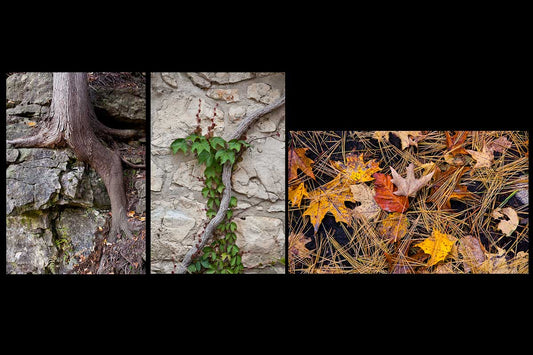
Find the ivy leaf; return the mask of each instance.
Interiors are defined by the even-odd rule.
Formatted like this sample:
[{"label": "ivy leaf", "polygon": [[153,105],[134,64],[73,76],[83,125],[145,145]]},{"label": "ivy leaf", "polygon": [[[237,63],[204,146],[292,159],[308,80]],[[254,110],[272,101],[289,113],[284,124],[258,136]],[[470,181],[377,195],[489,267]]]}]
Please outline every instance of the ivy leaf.
[{"label": "ivy leaf", "polygon": [[235,150],[233,151],[239,152],[241,148],[241,142],[243,141],[239,141],[235,139],[233,139],[228,142],[228,148],[231,150]]},{"label": "ivy leaf", "polygon": [[172,142],[171,146],[170,146],[174,154],[176,154],[181,148],[185,154],[187,153],[188,145],[185,139],[183,138],[178,138]]},{"label": "ivy leaf", "polygon": [[236,207],[237,205],[237,198],[234,196],[233,196],[230,198],[229,207]]},{"label": "ivy leaf", "polygon": [[225,148],[225,143],[226,143],[224,139],[220,137],[212,137],[209,141],[213,149],[217,150],[217,146],[219,146],[223,148]]},{"label": "ivy leaf", "polygon": [[211,148],[209,143],[205,137],[201,137],[198,141],[195,141],[192,145],[191,150],[193,153],[196,149],[196,153],[199,154],[203,151],[205,151],[210,152]]},{"label": "ivy leaf", "polygon": [[220,164],[224,164],[225,162],[229,160],[233,165],[235,161],[235,152],[229,149],[227,150],[220,150],[216,152],[215,158],[220,161]]},{"label": "ivy leaf", "polygon": [[209,167],[213,164],[214,160],[213,154],[211,152],[204,150],[199,154],[198,155],[198,161],[199,163],[203,163],[207,166],[205,167]]},{"label": "ivy leaf", "polygon": [[228,227],[229,227],[229,228],[233,233],[237,228],[237,226],[235,222],[231,222]]},{"label": "ivy leaf", "polygon": [[201,136],[199,136],[196,134],[192,134],[190,135],[184,139],[189,140],[193,142],[194,142]]},{"label": "ivy leaf", "polygon": [[204,174],[206,178],[215,178],[217,175],[215,168],[212,166],[208,167],[205,168]]},{"label": "ivy leaf", "polygon": [[206,216],[209,218],[212,218],[216,216],[217,212],[215,210],[211,209],[210,209],[206,212]]},{"label": "ivy leaf", "polygon": [[207,198],[207,196],[210,190],[208,187],[204,187],[202,190],[202,195],[205,197],[203,198]]}]

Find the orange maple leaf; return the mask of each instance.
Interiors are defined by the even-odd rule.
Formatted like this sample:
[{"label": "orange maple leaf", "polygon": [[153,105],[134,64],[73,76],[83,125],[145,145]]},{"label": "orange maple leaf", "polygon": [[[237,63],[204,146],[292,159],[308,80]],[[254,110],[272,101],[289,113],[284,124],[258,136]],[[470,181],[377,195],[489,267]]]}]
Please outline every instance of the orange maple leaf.
[{"label": "orange maple leaf", "polygon": [[307,191],[303,182],[296,186],[289,187],[288,195],[289,197],[289,202],[294,206],[300,207],[301,201],[304,196],[309,196],[309,195]]},{"label": "orange maple leaf", "polygon": [[309,158],[305,156],[305,152],[310,148],[290,148],[288,154],[289,177],[289,181],[297,178],[297,170],[300,169],[305,174],[316,180],[311,165],[314,161]]}]

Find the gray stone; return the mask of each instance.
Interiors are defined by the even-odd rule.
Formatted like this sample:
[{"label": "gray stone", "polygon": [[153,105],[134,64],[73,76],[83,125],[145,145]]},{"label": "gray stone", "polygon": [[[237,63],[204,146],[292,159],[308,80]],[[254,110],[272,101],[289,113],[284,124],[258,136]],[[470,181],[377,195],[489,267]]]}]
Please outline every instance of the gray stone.
[{"label": "gray stone", "polygon": [[197,73],[188,72],[187,75],[191,80],[193,84],[199,87],[205,89],[209,89],[207,88],[211,87],[211,82],[204,77]]},{"label": "gray stone", "polygon": [[11,274],[40,273],[44,273],[49,265],[57,255],[57,251],[52,240],[53,236],[51,231],[50,214],[39,211],[26,213],[16,216],[8,216],[6,219],[6,273]]},{"label": "gray stone", "polygon": [[16,73],[9,76],[6,81],[6,99],[17,104],[26,104],[49,105],[52,98],[52,73],[37,73]]},{"label": "gray stone", "polygon": [[269,104],[273,102],[280,97],[280,90],[272,88],[269,84],[263,83],[253,83],[248,86],[247,91],[247,97],[257,101],[265,104]]}]

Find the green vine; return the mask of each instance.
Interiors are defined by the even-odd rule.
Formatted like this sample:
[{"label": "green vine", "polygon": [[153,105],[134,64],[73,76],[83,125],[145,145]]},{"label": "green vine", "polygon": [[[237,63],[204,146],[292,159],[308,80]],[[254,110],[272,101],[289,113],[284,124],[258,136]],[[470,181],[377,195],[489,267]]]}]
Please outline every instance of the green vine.
[{"label": "green vine", "polygon": [[[207,217],[211,219],[216,215],[220,204],[222,193],[225,187],[222,181],[222,165],[228,161],[233,165],[238,154],[242,153],[243,147],[250,147],[248,143],[243,140],[233,139],[227,142],[222,137],[212,136],[212,125],[209,133],[205,136],[194,133],[185,138],[179,138],[173,141],[171,145],[172,153],[177,154],[180,150],[185,154],[194,153],[199,163],[205,164],[204,179],[205,186],[202,190],[202,194],[207,200]],[[217,273],[230,274],[241,273],[243,269],[240,250],[235,242],[237,225],[232,221],[233,213],[232,208],[237,206],[237,201],[236,197],[231,197],[224,221],[218,226],[213,240],[210,245],[204,247],[201,254],[188,266],[189,273],[204,273],[208,274]]]}]

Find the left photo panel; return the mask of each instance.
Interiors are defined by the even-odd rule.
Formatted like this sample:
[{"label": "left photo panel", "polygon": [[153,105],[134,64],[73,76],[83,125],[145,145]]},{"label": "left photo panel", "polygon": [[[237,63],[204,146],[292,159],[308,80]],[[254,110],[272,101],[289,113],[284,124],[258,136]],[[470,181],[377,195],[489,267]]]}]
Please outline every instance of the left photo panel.
[{"label": "left photo panel", "polygon": [[147,117],[146,106],[146,72],[71,72],[65,73],[20,72],[6,74],[6,190],[6,274],[146,274],[146,162],[145,158]]}]

